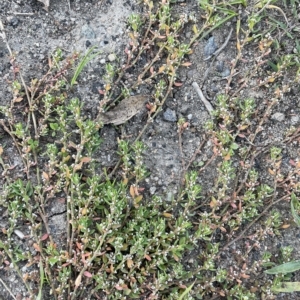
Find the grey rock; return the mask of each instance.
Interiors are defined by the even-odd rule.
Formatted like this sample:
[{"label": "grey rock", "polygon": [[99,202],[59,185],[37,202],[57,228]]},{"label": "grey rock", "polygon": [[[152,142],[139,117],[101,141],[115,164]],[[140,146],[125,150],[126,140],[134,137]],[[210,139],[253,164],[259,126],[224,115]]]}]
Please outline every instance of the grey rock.
[{"label": "grey rock", "polygon": [[152,187],[151,186],[149,190],[151,195],[155,195],[154,194],[156,190],[156,188],[157,187],[153,186]]},{"label": "grey rock", "polygon": [[211,56],[217,49],[217,45],[216,45],[214,37],[213,36],[209,38],[206,45],[204,49],[204,56],[207,57]]},{"label": "grey rock", "polygon": [[177,120],[176,114],[175,111],[174,111],[169,108],[167,108],[165,112],[163,114],[164,119],[167,121],[172,122],[176,122]]},{"label": "grey rock", "polygon": [[14,16],[14,18],[13,16],[10,20],[10,25],[14,27],[15,29],[19,24],[20,22],[18,18]]},{"label": "grey rock", "polygon": [[185,35],[187,37],[185,38],[190,38],[191,36],[191,32],[189,31],[187,31]]},{"label": "grey rock", "polygon": [[81,29],[81,33],[84,38],[89,39],[95,39],[96,37],[96,35],[94,31],[88,24],[84,24]]},{"label": "grey rock", "polygon": [[285,117],[285,115],[283,113],[277,112],[275,113],[271,116],[271,119],[276,121],[280,122],[284,121]]},{"label": "grey rock", "polygon": [[222,71],[223,73],[224,67],[224,61],[220,60],[216,62],[216,66],[215,67],[217,72],[221,73]]},{"label": "grey rock", "polygon": [[116,55],[113,53],[112,53],[108,55],[108,59],[111,63],[112,62],[116,60]]},{"label": "grey rock", "polygon": [[197,70],[196,69],[192,69],[188,71],[186,75],[187,75],[188,78],[192,78],[197,74]]},{"label": "grey rock", "polygon": [[187,117],[188,120],[191,120],[193,116],[192,114],[189,114]]},{"label": "grey rock", "polygon": [[230,69],[229,68],[225,68],[221,73],[221,77],[223,78],[229,76],[230,74]]},{"label": "grey rock", "polygon": [[300,117],[299,119],[299,115],[294,115],[296,116],[292,116],[291,119],[291,123],[292,125],[296,125],[299,121]]}]

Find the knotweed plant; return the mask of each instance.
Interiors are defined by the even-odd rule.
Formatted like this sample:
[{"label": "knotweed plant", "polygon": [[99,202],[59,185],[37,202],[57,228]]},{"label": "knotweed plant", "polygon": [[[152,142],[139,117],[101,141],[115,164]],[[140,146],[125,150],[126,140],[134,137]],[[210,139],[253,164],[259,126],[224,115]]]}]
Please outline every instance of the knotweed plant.
[{"label": "knotweed plant", "polygon": [[[118,139],[119,162],[113,171],[102,169],[95,152],[101,150],[101,121],[88,120],[84,115],[82,102],[76,98],[69,98],[68,91],[80,82],[80,73],[89,61],[98,55],[92,48],[82,57],[77,53],[65,59],[61,50],[54,52],[49,64],[49,70],[43,78],[33,80],[27,85],[24,81],[15,57],[10,51],[14,79],[11,83],[12,99],[10,106],[0,108],[0,124],[5,133],[6,143],[0,146],[0,165],[2,169],[0,206],[7,223],[0,231],[0,261],[3,271],[13,269],[23,281],[29,299],[142,299],[256,299],[260,295],[274,297],[273,293],[286,277],[281,275],[270,281],[249,288],[248,279],[255,277],[262,268],[271,266],[272,253],[264,252],[258,260],[249,258],[267,237],[278,235],[285,224],[275,205],[294,198],[293,215],[297,215],[296,197],[299,192],[299,159],[294,158],[288,171],[283,171],[283,144],[288,144],[299,138],[299,129],[290,127],[280,145],[259,145],[257,140],[274,109],[294,84],[299,84],[299,54],[276,55],[267,65],[269,56],[279,43],[267,32],[256,32],[264,11],[275,6],[268,1],[247,8],[247,21],[241,21],[238,9],[248,6],[246,1],[199,1],[199,13],[176,15],[172,12],[173,1],[144,1],[142,14],[133,14],[128,21],[129,44],[125,50],[125,58],[120,58],[121,65],[106,64],[99,110],[104,110],[111,102],[120,100],[139,88],[151,88],[153,100],[149,107],[148,121],[138,136],[130,140]],[[233,17],[237,17],[236,32],[236,57],[231,63],[231,71],[224,91],[216,98],[213,116],[203,129],[211,147],[211,157],[204,163],[192,164],[201,147],[187,166],[182,159],[184,167],[177,194],[155,194],[151,196],[144,186],[144,180],[152,172],[144,167],[144,154],[147,150],[140,139],[148,125],[159,112],[173,88],[182,86],[176,79],[179,68],[191,66],[187,58],[193,50],[194,42],[203,39]],[[248,59],[249,69],[239,78],[238,87],[233,90],[232,85],[236,69],[244,59],[245,49],[253,43],[258,51],[256,57]],[[255,79],[259,88],[268,89],[270,97],[261,105],[254,99],[239,92]],[[212,164],[214,169],[213,183],[208,190],[199,185],[199,179]],[[57,234],[50,219],[63,215],[63,230]],[[290,246],[282,249],[279,263],[289,262],[292,251]],[[189,125],[183,117],[178,122],[179,139]],[[58,201],[63,210],[52,216],[50,207]],[[180,35],[184,29],[191,31],[190,38],[184,42]],[[243,247],[227,252],[230,247],[244,239]],[[221,259],[229,255],[237,263],[229,265]],[[288,81],[284,81],[287,70],[292,70],[295,76]],[[10,152],[19,157],[16,166],[10,162]],[[137,72],[125,83],[124,78],[132,68]],[[268,164],[262,167],[256,162],[261,155]],[[7,43],[2,25],[2,37]],[[20,107],[26,100],[26,110]],[[73,78],[67,76],[75,70]]]}]

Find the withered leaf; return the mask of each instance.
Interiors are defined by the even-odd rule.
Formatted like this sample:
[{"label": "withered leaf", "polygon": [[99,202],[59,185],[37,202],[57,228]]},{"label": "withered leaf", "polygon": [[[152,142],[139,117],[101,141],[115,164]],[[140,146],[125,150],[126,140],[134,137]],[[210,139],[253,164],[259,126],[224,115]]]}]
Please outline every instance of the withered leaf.
[{"label": "withered leaf", "polygon": [[98,118],[96,119],[98,119],[105,124],[110,124],[119,125],[124,123],[130,119],[134,116],[140,111],[142,110],[146,101],[149,97],[144,95],[137,95],[135,96],[131,96],[122,100],[117,106],[107,112],[103,113],[99,113]]}]

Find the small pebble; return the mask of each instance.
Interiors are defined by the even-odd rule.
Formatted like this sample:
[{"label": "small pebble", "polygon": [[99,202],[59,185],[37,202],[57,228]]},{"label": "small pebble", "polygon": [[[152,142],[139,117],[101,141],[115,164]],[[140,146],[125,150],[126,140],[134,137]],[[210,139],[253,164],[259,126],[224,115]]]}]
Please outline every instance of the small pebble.
[{"label": "small pebble", "polygon": [[186,75],[187,75],[188,78],[192,78],[198,73],[197,70],[193,69],[191,70],[189,70]]},{"label": "small pebble", "polygon": [[297,115],[293,116],[291,118],[291,123],[292,125],[296,125],[299,121],[299,116]]},{"label": "small pebble", "polygon": [[19,19],[16,17],[12,17],[12,19],[10,21],[10,25],[14,27],[15,29],[19,24]]},{"label": "small pebble", "polygon": [[100,62],[101,64],[105,64],[106,60],[105,59],[101,59]]},{"label": "small pebble", "polygon": [[176,114],[175,111],[174,111],[169,108],[167,108],[165,112],[163,114],[164,119],[167,121],[172,122],[176,122],[177,120]]},{"label": "small pebble", "polygon": [[216,45],[214,37],[213,36],[209,38],[206,45],[204,49],[204,54],[205,58],[206,58],[212,55],[217,49],[217,45]]},{"label": "small pebble", "polygon": [[27,270],[28,269],[26,265],[22,267],[21,270],[24,274]]},{"label": "small pebble", "polygon": [[220,60],[216,62],[216,71],[220,73],[223,72],[224,68],[224,61]]},{"label": "small pebble", "polygon": [[91,46],[91,42],[88,40],[87,39],[85,43],[86,47],[87,48]]},{"label": "small pebble", "polygon": [[230,75],[230,69],[228,68],[226,68],[222,71],[221,76],[223,78],[224,78]]},{"label": "small pebble", "polygon": [[112,61],[116,60],[116,55],[113,53],[108,55],[108,59],[110,62],[114,62]]},{"label": "small pebble", "polygon": [[96,35],[94,31],[89,25],[86,24],[82,26],[81,31],[82,36],[89,40],[90,39],[95,39],[96,37]]},{"label": "small pebble", "polygon": [[14,230],[14,232],[20,239],[24,239],[25,235],[19,230],[15,229],[17,230]]},{"label": "small pebble", "polygon": [[272,121],[273,120],[277,120],[276,121],[280,122],[284,121],[285,117],[285,115],[283,113],[277,112],[275,113],[271,116]]},{"label": "small pebble", "polygon": [[154,194],[156,190],[156,187],[152,186],[152,188],[151,186],[149,190],[151,195],[155,195]]},{"label": "small pebble", "polygon": [[193,116],[192,114],[188,114],[187,117],[188,120],[191,120]]}]

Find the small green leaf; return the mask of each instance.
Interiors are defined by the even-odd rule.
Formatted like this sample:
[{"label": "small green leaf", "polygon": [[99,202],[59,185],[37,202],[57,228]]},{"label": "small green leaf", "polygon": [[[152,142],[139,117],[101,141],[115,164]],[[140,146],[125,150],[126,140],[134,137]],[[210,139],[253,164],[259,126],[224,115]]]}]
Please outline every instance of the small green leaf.
[{"label": "small green leaf", "polygon": [[291,195],[291,211],[295,222],[300,228],[300,218],[296,211],[297,207],[298,209],[300,205],[299,203],[299,201],[293,192]]},{"label": "small green leaf", "polygon": [[52,268],[56,263],[57,263],[59,259],[56,257],[50,257],[48,261]]},{"label": "small green leaf", "polygon": [[296,271],[300,269],[300,260],[295,261],[286,263],[283,264],[272,268],[263,272],[267,273],[265,274],[279,274],[279,273],[283,274],[290,273]]},{"label": "small green leaf", "polygon": [[57,130],[59,127],[60,126],[56,123],[50,123],[49,125],[52,130]]},{"label": "small green leaf", "polygon": [[300,282],[286,282],[282,283],[282,286],[277,287],[277,286],[272,288],[272,291],[275,292],[280,293],[278,292],[286,293],[290,293],[298,291],[300,291]]},{"label": "small green leaf", "polygon": [[234,143],[232,143],[230,147],[231,149],[235,150],[239,148],[238,144]]},{"label": "small green leaf", "polygon": [[101,51],[94,53],[92,53],[96,47],[97,46],[94,46],[90,48],[85,55],[81,60],[78,65],[72,78],[71,82],[71,86],[73,86],[75,84],[78,77],[81,72],[86,65],[94,58],[101,53]]},{"label": "small green leaf", "polygon": [[178,299],[179,300],[184,300],[184,297],[188,295],[192,288],[195,283],[196,282],[193,283],[187,288],[186,289],[181,295]]}]

